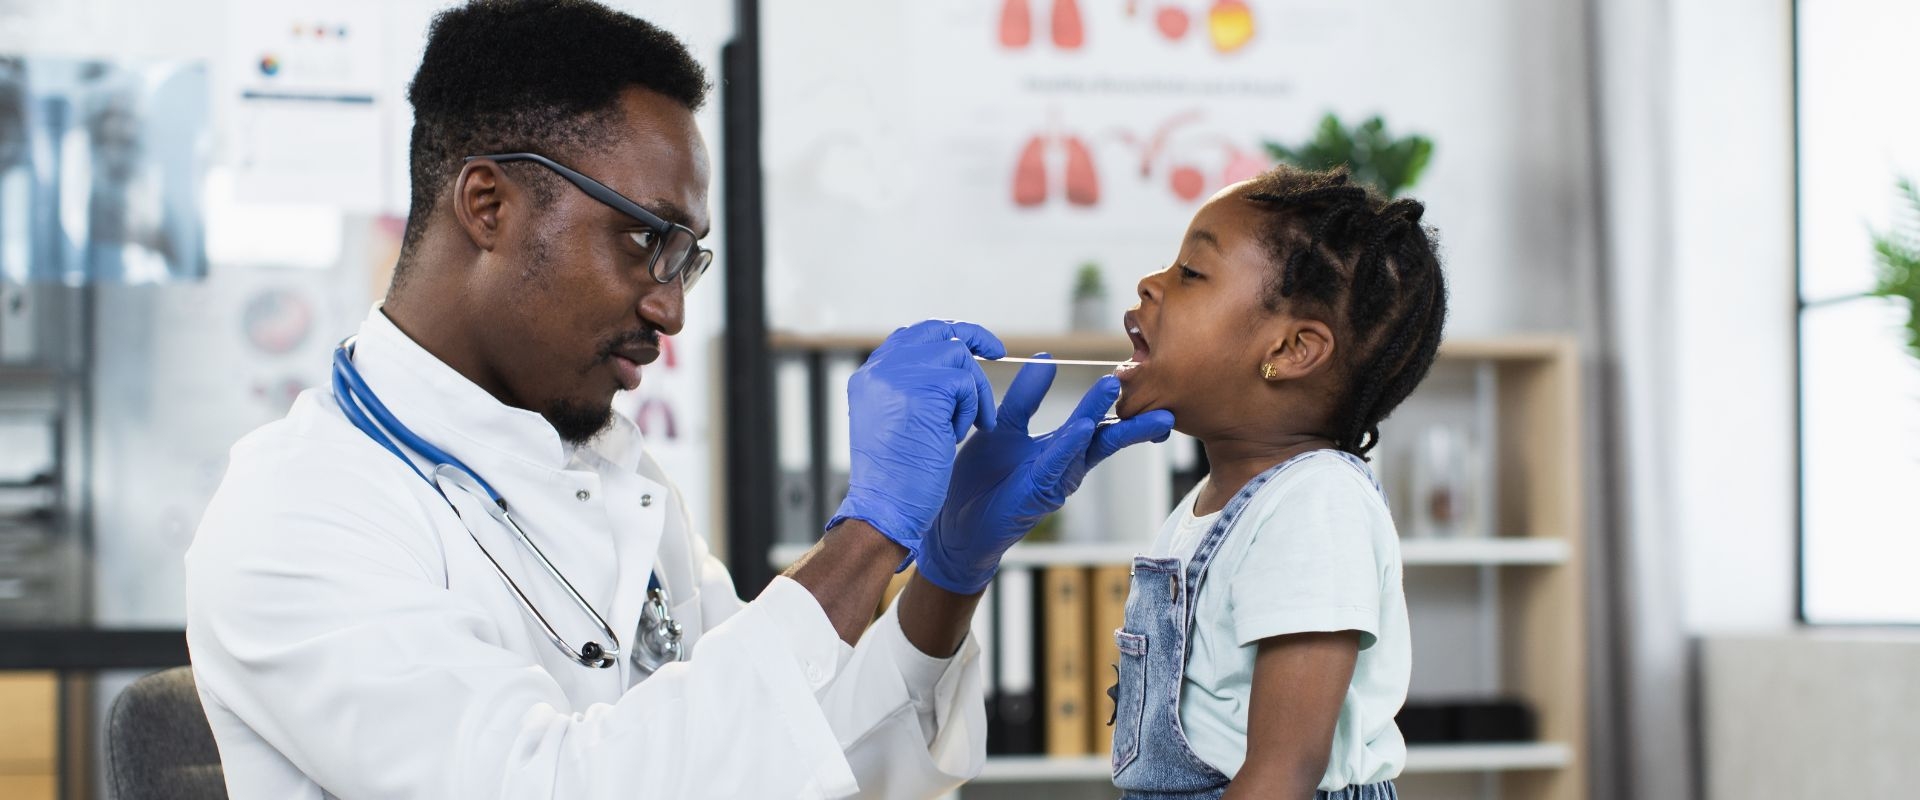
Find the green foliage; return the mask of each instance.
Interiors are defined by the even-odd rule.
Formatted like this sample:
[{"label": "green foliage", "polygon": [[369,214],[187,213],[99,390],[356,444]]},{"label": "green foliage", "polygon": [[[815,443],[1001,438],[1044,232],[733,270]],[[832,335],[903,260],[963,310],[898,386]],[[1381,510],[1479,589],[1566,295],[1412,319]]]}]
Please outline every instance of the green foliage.
[{"label": "green foliage", "polygon": [[1896,186],[1904,207],[1898,211],[1892,229],[1872,232],[1873,248],[1880,268],[1872,295],[1905,300],[1910,308],[1907,323],[1907,345],[1912,355],[1920,359],[1920,190],[1911,179],[1897,180]]},{"label": "green foliage", "polygon": [[1105,296],[1105,290],[1102,272],[1097,262],[1085,262],[1078,269],[1073,295],[1075,299],[1101,298]]},{"label": "green foliage", "polygon": [[1412,187],[1429,164],[1434,143],[1425,136],[1415,134],[1396,139],[1386,130],[1383,120],[1376,115],[1349,131],[1334,114],[1328,113],[1322,120],[1313,138],[1295,148],[1269,141],[1266,150],[1275,160],[1305,169],[1326,170],[1345,165],[1356,181],[1372,186],[1391,198]]}]

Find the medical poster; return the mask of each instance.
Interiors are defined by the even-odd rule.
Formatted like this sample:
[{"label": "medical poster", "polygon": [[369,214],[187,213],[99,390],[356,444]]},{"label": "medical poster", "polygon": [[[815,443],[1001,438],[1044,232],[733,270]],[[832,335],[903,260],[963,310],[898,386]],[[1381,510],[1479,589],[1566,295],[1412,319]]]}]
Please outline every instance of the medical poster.
[{"label": "medical poster", "polygon": [[[776,330],[873,332],[919,316],[967,317],[1004,332],[1053,333],[1066,331],[1074,273],[1088,263],[1102,272],[1115,331],[1135,278],[1168,261],[1190,215],[1214,191],[1270,167],[1265,141],[1296,139],[1326,110],[1319,91],[1301,92],[1305,65],[1334,56],[1353,39],[1357,17],[1347,3],[1319,0],[936,0],[902,4],[833,0],[805,11],[773,3],[765,20],[769,266],[772,325]],[[864,310],[896,308],[903,320],[872,321]]]},{"label": "medical poster", "polygon": [[395,167],[385,138],[387,105],[403,99],[386,92],[382,5],[371,0],[335,0],[331,2],[264,2],[236,0],[227,4],[229,36],[223,71],[230,81],[225,98],[230,107],[228,141],[240,201],[323,205],[351,212],[382,211],[384,179]]},{"label": "medical poster", "polygon": [[949,157],[927,161],[955,204],[921,203],[922,224],[932,227],[968,208],[982,221],[1052,230],[1062,223],[1095,230],[1129,226],[1144,218],[1187,213],[1216,190],[1270,167],[1263,140],[1293,137],[1288,100],[1295,93],[1290,62],[1339,40],[1334,31],[1347,16],[1308,13],[1312,4],[1266,3],[1257,8],[1244,0],[993,0],[948,0],[914,4],[907,34],[913,42],[913,135],[930,149]]}]

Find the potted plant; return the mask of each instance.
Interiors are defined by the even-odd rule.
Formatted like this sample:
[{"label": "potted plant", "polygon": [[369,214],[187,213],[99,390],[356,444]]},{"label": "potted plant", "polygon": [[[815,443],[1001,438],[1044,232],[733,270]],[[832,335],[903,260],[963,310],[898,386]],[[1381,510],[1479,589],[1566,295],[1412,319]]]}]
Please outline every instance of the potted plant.
[{"label": "potted plant", "polygon": [[1324,170],[1345,166],[1355,181],[1372,186],[1392,198],[1413,186],[1430,163],[1434,143],[1424,135],[1412,134],[1398,139],[1388,132],[1381,117],[1375,115],[1350,130],[1334,114],[1328,113],[1321,121],[1312,139],[1300,145],[1291,147],[1270,141],[1264,146],[1275,160],[1305,169]]},{"label": "potted plant", "polygon": [[1090,261],[1082,264],[1078,269],[1072,295],[1072,302],[1070,318],[1070,330],[1077,332],[1100,331],[1112,326],[1112,320],[1107,319],[1106,292],[1102,273],[1098,263]]},{"label": "potted plant", "polygon": [[1908,350],[1916,358],[1920,358],[1920,190],[1911,179],[1902,178],[1895,183],[1904,207],[1889,230],[1872,232],[1873,247],[1879,267],[1875,286],[1869,295],[1904,300],[1909,308],[1906,329]]}]

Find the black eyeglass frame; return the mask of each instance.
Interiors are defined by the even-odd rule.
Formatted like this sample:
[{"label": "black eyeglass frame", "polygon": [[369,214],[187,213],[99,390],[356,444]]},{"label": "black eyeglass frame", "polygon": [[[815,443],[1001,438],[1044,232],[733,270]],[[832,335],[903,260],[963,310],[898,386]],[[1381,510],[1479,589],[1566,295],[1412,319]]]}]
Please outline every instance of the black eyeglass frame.
[{"label": "black eyeglass frame", "polygon": [[[648,273],[658,284],[669,284],[677,276],[683,281],[683,291],[690,291],[710,266],[713,258],[712,250],[699,246],[699,237],[687,226],[669,222],[593,178],[537,153],[527,151],[469,156],[462,160],[464,164],[486,159],[497,163],[530,162],[542,166],[562,177],[589,196],[652,229],[661,241],[649,258]],[[675,230],[683,231],[692,245],[678,264],[672,265],[663,273],[660,267],[661,257]]]}]

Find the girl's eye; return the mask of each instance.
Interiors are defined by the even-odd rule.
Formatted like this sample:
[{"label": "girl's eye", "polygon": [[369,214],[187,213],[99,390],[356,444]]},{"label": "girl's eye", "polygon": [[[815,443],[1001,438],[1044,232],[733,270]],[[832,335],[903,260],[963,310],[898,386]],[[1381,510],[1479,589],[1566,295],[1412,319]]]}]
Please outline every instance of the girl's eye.
[{"label": "girl's eye", "polygon": [[1185,265],[1178,265],[1180,276],[1184,279],[1191,279],[1201,277],[1200,273],[1198,273]]},{"label": "girl's eye", "polygon": [[654,245],[658,236],[654,231],[648,230],[641,231],[632,231],[627,234],[634,242],[638,246],[643,250],[650,250]]}]

